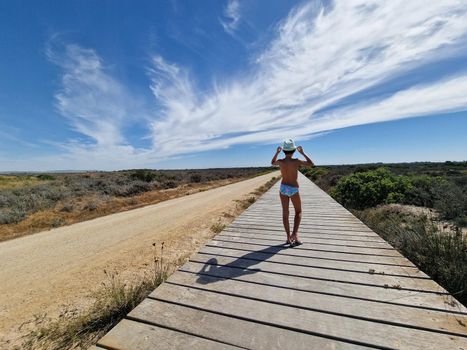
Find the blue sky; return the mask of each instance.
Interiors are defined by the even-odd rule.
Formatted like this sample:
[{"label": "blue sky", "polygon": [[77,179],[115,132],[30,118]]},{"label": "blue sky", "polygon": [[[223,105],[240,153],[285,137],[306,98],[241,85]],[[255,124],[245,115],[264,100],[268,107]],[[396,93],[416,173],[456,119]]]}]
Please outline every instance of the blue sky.
[{"label": "blue sky", "polygon": [[25,170],[156,168],[195,168],[267,165],[277,145],[285,138],[295,138],[318,164],[379,162],[466,160],[467,149],[467,3],[462,1],[336,1],[236,0],[108,1],[57,1],[44,2],[28,1],[0,1],[0,171]]}]

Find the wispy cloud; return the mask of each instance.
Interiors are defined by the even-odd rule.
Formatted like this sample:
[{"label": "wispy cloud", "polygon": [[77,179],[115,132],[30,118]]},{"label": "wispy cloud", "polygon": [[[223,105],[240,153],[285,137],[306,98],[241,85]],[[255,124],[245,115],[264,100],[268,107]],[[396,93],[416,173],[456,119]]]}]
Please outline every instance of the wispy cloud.
[{"label": "wispy cloud", "polygon": [[[467,3],[458,1],[393,0],[389,1],[352,0],[323,5],[320,1],[308,2],[297,7],[276,26],[273,39],[264,51],[252,54],[255,63],[244,73],[213,84],[210,89],[200,89],[189,70],[158,55],[153,56],[148,70],[149,84],[157,105],[153,113],[146,113],[141,102],[112,72],[95,50],[71,44],[47,48],[48,59],[61,68],[61,84],[55,95],[56,108],[80,137],[57,145],[59,155],[34,159],[34,163],[10,160],[11,167],[18,169],[25,167],[65,169],[88,168],[110,169],[130,167],[153,166],[162,158],[228,147],[239,144],[257,144],[276,143],[287,137],[306,139],[327,131],[345,127],[439,113],[467,110],[467,73],[458,72],[456,76],[433,76],[430,82],[420,81],[417,85],[386,89],[384,94],[367,101],[357,97],[359,93],[383,86],[392,79],[423,66],[467,52]],[[138,148],[129,142],[125,134],[126,128],[143,115],[152,145],[145,148]],[[223,27],[229,33],[234,33],[240,22],[239,1],[229,1],[225,9]]]},{"label": "wispy cloud", "polygon": [[[57,41],[49,43],[46,52],[48,59],[62,69],[61,80],[61,86],[55,95],[55,105],[60,114],[67,119],[72,129],[78,133],[77,138],[60,143],[55,143],[60,155],[52,157],[56,160],[55,168],[65,169],[72,168],[99,168],[112,169],[117,165],[123,167],[154,164],[155,160],[150,150],[136,148],[125,139],[125,129],[133,123],[142,121],[145,117],[145,112],[140,99],[136,98],[122,83],[113,77],[109,69],[95,50],[84,48],[75,44],[64,44]],[[47,164],[52,161],[48,157],[44,157],[41,161]]]},{"label": "wispy cloud", "polygon": [[[154,68],[151,72],[154,95],[163,108],[163,116],[152,123],[154,146],[168,152],[185,153],[209,150],[241,143],[263,143],[276,142],[287,136],[306,138],[314,133],[349,126],[420,115],[427,115],[441,111],[465,109],[462,96],[457,93],[464,88],[465,77],[434,82],[429,85],[398,92],[393,96],[380,101],[368,101],[327,113],[322,110],[331,107],[341,100],[425,64],[449,57],[466,48],[467,20],[467,4],[456,1],[433,2],[428,5],[423,0],[382,2],[381,1],[339,1],[327,8],[315,1],[296,8],[278,26],[277,35],[266,50],[259,55],[250,75],[233,78],[214,86],[210,92],[201,94],[187,72],[181,67],[164,61],[159,57],[154,58]],[[430,93],[430,100],[426,100],[425,93]]]},{"label": "wispy cloud", "polygon": [[241,17],[240,12],[240,2],[237,0],[228,0],[226,7],[224,9],[223,16],[224,18],[220,20],[221,25],[228,34],[233,35],[237,28],[240,22]]},{"label": "wispy cloud", "polygon": [[49,46],[46,52],[49,60],[56,64],[62,69],[61,88],[55,95],[57,110],[68,119],[73,129],[79,133],[88,137],[97,144],[101,146],[118,145],[126,142],[122,133],[123,124],[133,115],[133,111],[137,104],[125,87],[111,76],[106,70],[101,59],[94,50],[83,48],[74,44],[55,47]]}]

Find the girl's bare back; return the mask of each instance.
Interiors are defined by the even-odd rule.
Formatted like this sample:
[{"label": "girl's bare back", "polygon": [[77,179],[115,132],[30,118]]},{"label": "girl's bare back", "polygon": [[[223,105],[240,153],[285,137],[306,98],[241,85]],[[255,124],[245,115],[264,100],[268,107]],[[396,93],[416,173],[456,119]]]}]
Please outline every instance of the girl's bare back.
[{"label": "girl's bare back", "polygon": [[298,181],[298,171],[300,164],[299,160],[297,159],[289,158],[285,158],[278,161],[279,162],[279,166],[281,171],[282,179],[281,183],[296,187],[299,187]]}]

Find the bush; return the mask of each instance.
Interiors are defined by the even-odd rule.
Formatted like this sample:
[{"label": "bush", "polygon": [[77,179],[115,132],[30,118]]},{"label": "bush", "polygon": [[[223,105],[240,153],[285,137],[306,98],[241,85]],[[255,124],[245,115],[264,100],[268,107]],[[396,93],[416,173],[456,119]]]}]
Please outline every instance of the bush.
[{"label": "bush", "polygon": [[210,227],[211,231],[217,234],[218,233],[222,232],[226,226],[226,225],[220,222],[218,222],[214,224]]},{"label": "bush", "polygon": [[42,174],[35,176],[40,180],[55,180],[55,177],[51,175],[47,174]]},{"label": "bush", "polygon": [[438,232],[436,226],[424,216],[416,216],[411,213],[404,212],[400,209],[394,207],[390,208],[384,206],[365,210],[356,214],[361,220],[391,244],[405,256],[452,294],[463,304],[467,305],[467,261],[467,238],[459,229],[451,232]]},{"label": "bush", "polygon": [[164,189],[168,189],[177,187],[177,183],[175,181],[169,180],[170,181],[165,181],[162,185],[162,186]]},{"label": "bush", "polygon": [[134,179],[146,182],[151,182],[155,180],[157,176],[156,175],[153,171],[149,170],[142,169],[138,169],[138,170],[133,171],[130,176]]},{"label": "bush", "polygon": [[141,193],[147,192],[153,189],[153,186],[149,183],[138,180],[134,182],[124,186],[118,187],[115,190],[114,194],[118,196],[122,196],[127,197],[137,195]]},{"label": "bush", "polygon": [[329,168],[317,167],[313,167],[311,168],[303,168],[301,171],[302,173],[313,181],[317,181],[318,179],[323,177],[327,175],[330,171],[330,169]]},{"label": "bush", "polygon": [[440,190],[434,203],[434,207],[440,214],[441,218],[448,220],[450,220],[462,217],[467,211],[467,196],[464,195],[461,189],[452,183],[445,181],[440,185],[439,190]]},{"label": "bush", "polygon": [[26,217],[26,213],[19,210],[0,209],[0,224],[12,224],[17,223],[24,219]]},{"label": "bush", "polygon": [[196,183],[197,183],[201,182],[202,178],[201,175],[197,174],[194,174],[190,176],[190,181]]},{"label": "bush", "polygon": [[98,208],[100,203],[97,201],[94,200],[89,202],[83,207],[84,210],[93,211],[97,210]]},{"label": "bush", "polygon": [[345,177],[340,180],[337,185],[331,193],[333,197],[347,208],[362,209],[375,206],[384,203],[391,203],[404,201],[405,193],[410,185],[405,177],[395,175],[385,168],[377,168],[379,169],[368,171],[355,173]]},{"label": "bush", "polygon": [[440,187],[442,182],[443,182],[443,178],[439,177],[435,177],[424,175],[419,176],[411,176],[410,179],[411,187],[407,189],[406,198],[406,204],[412,204],[414,205],[432,208],[437,197],[441,192],[438,188]]},{"label": "bush", "polygon": [[396,175],[384,168],[379,168],[374,170],[359,172],[352,174],[342,178],[331,192],[332,196],[342,204],[348,208],[355,209],[363,209],[382,204],[396,203],[407,204],[431,208],[435,208],[439,213],[441,219],[454,221],[461,224],[464,222],[462,219],[467,211],[467,195],[456,183],[449,181],[445,178],[440,176],[416,175],[407,176],[403,175]]},{"label": "bush", "polygon": [[74,207],[75,206],[71,203],[65,203],[61,209],[60,210],[61,212],[65,212],[69,213],[73,211]]}]

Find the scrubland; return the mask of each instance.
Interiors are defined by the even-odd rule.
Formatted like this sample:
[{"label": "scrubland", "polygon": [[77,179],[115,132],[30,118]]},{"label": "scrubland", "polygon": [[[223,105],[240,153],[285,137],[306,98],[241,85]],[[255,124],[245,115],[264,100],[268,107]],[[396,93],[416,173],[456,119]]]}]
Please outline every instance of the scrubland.
[{"label": "scrubland", "polygon": [[139,207],[217,187],[269,172],[272,168],[232,168],[228,169],[178,170],[157,170],[143,169],[108,172],[34,174],[18,174],[0,175],[0,241],[5,240],[102,216],[121,211]]},{"label": "scrubland", "polygon": [[362,164],[358,165],[322,166],[304,170],[303,173],[326,191],[367,225],[384,238],[421,269],[447,290],[463,304],[467,304],[467,162],[447,162],[441,163]]}]

